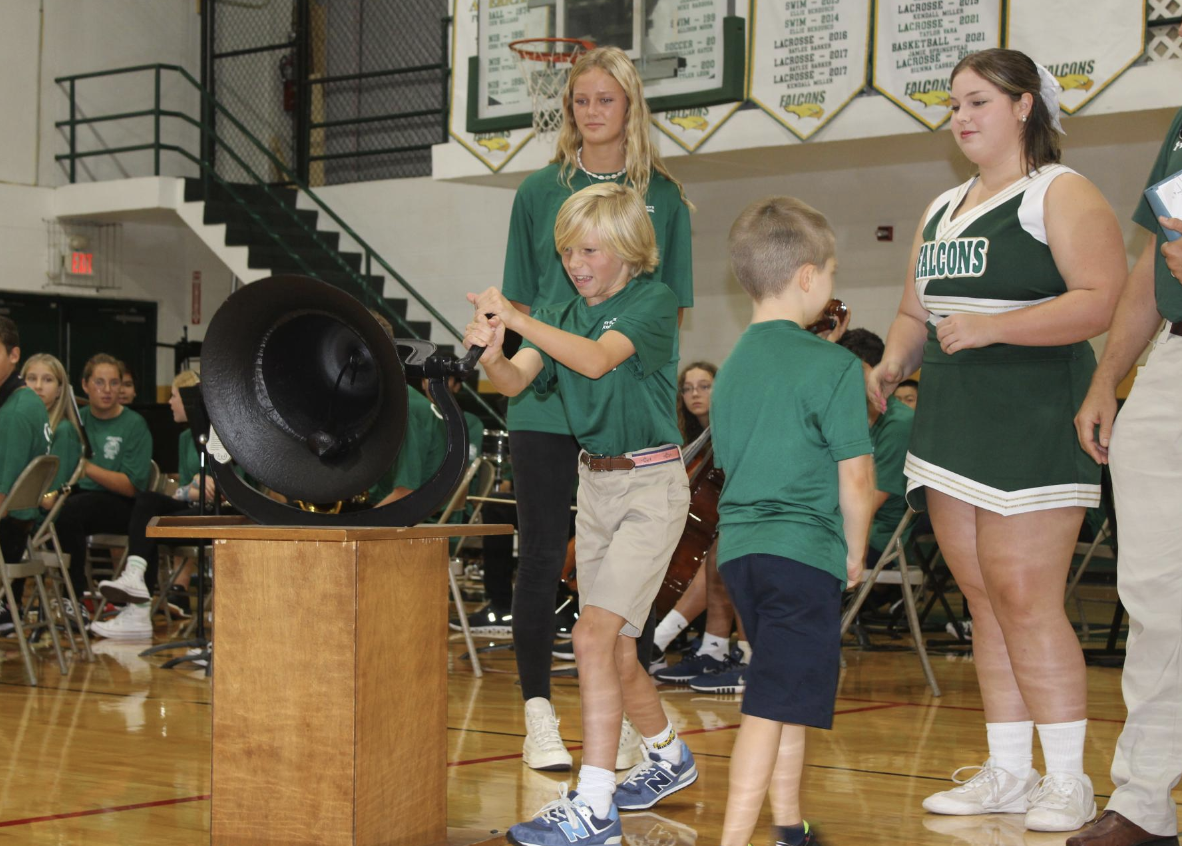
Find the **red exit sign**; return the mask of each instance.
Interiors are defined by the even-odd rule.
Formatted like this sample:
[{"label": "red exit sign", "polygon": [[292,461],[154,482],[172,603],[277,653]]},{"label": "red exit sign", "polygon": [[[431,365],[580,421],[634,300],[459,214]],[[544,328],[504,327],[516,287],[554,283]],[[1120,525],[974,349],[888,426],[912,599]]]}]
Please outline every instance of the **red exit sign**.
[{"label": "red exit sign", "polygon": [[82,252],[72,252],[70,260],[70,273],[74,275],[82,275],[89,276],[93,275],[93,254]]}]

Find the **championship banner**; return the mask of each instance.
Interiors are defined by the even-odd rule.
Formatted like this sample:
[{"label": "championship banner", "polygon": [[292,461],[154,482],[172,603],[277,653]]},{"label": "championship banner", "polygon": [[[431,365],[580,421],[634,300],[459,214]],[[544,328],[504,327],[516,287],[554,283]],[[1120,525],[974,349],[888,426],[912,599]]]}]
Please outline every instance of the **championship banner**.
[{"label": "championship banner", "polygon": [[871,12],[870,0],[754,0],[752,7],[752,53],[750,67],[749,98],[769,115],[802,140],[807,140],[839,113],[866,86]]},{"label": "championship banner", "polygon": [[1023,52],[1044,66],[1058,79],[1064,90],[1059,94],[1062,111],[1073,114],[1093,99],[1143,54],[1145,47],[1145,8],[1142,0],[1008,0],[1006,46]]},{"label": "championship banner", "polygon": [[1001,32],[1001,0],[880,0],[876,5],[874,41],[873,87],[930,129],[937,129],[950,118],[950,73],[961,58],[972,52],[1000,46]]},{"label": "championship banner", "polygon": [[714,133],[727,120],[740,108],[740,102],[713,106],[673,110],[653,115],[652,122],[660,130],[686,151],[692,153],[702,146]]},{"label": "championship banner", "polygon": [[[449,111],[449,135],[494,172],[502,168],[534,135],[532,128],[476,133],[467,132],[469,56],[477,54],[480,5],[491,0],[455,0],[453,8],[453,22],[451,99]],[[498,23],[517,11],[528,13],[528,0],[501,0],[500,6],[509,8],[498,8]],[[504,49],[508,87],[519,76],[514,68],[513,57],[507,47]]]}]

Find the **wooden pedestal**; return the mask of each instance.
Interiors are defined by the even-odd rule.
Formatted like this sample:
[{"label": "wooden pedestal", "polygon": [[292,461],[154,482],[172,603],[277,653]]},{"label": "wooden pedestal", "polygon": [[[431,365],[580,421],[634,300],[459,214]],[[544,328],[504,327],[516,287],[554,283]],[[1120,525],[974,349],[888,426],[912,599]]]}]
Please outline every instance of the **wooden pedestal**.
[{"label": "wooden pedestal", "polygon": [[513,527],[500,525],[393,528],[334,528],[264,527],[233,518],[157,518],[149,536],[213,540],[218,594],[213,694],[211,842],[216,846],[425,846],[446,840],[447,589],[448,537],[463,534],[508,534]]}]

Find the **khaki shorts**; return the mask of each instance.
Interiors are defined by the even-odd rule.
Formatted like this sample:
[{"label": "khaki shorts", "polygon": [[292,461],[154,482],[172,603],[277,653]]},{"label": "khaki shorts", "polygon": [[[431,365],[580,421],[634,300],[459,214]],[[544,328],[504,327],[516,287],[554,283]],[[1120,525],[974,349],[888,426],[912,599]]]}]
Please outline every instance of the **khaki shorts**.
[{"label": "khaki shorts", "polygon": [[576,519],[576,557],[580,611],[589,604],[622,616],[626,620],[620,634],[639,638],[664,578],[672,554],[683,533],[690,500],[687,472],[679,459],[663,464],[618,471],[593,471],[579,464],[578,512]]}]

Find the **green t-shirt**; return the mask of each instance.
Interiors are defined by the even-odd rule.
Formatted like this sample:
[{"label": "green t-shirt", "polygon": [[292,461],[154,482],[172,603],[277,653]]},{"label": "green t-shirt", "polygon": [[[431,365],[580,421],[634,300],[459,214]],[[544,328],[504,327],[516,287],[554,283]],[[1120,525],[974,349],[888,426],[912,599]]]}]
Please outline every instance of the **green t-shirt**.
[{"label": "green t-shirt", "polygon": [[726,475],[719,502],[719,565],[748,554],[766,554],[790,558],[827,572],[845,583],[847,551],[839,502],[837,462],[871,452],[862,365],[850,351],[823,340],[786,319],[752,324],[744,332],[717,375],[710,404],[714,462]]},{"label": "green t-shirt", "polygon": [[58,424],[54,432],[50,452],[59,458],[59,467],[53,483],[53,490],[59,489],[67,483],[76,469],[82,454],[82,447],[76,430],[69,420],[63,418]]},{"label": "green t-shirt", "polygon": [[[511,214],[502,288],[505,298],[530,306],[532,314],[540,308],[565,303],[578,294],[563,267],[554,242],[554,225],[560,207],[572,193],[599,182],[576,168],[569,187],[562,181],[559,164],[551,164],[529,176],[517,190]],[[664,283],[674,292],[678,308],[693,307],[693,274],[689,210],[682,201],[677,186],[654,171],[646,195],[646,202],[653,222],[660,261],[654,272],[639,278]],[[508,429],[512,431],[537,431],[569,435],[571,430],[557,396],[526,391],[509,400]]]},{"label": "green t-shirt", "polygon": [[[152,437],[143,416],[127,407],[122,407],[118,415],[109,419],[98,419],[93,416],[91,407],[81,409],[80,418],[93,452],[90,462],[104,469],[125,474],[137,490],[145,490],[151,474]],[[101,485],[87,477],[79,481],[79,488],[94,491],[107,490]]]},{"label": "green t-shirt", "polygon": [[185,487],[191,484],[200,473],[200,459],[196,444],[190,430],[186,429],[180,433],[178,441],[178,487]]},{"label": "green t-shirt", "polygon": [[877,489],[890,495],[874,515],[869,536],[869,547],[880,552],[887,552],[885,548],[906,511],[907,505],[904,495],[906,491],[904,466],[909,444],[914,412],[911,408],[892,396],[888,400],[886,413],[881,414],[869,431],[873,446]]},{"label": "green t-shirt", "polygon": [[407,421],[404,439],[395,462],[379,480],[369,490],[369,502],[375,505],[388,495],[397,487],[404,487],[414,491],[432,476],[442,461],[445,445],[436,435],[436,420],[431,402],[418,390],[408,387]]},{"label": "green t-shirt", "polygon": [[[18,388],[0,407],[0,493],[7,495],[18,478],[32,460],[49,452],[51,439],[47,412],[44,403],[32,389]],[[38,508],[11,511],[10,516],[20,520],[30,520],[38,517]]]},{"label": "green t-shirt", "polygon": [[[1142,195],[1133,216],[1135,222],[1158,237],[1155,261],[1155,291],[1157,308],[1162,317],[1173,323],[1182,322],[1182,283],[1173,277],[1160,250],[1164,237],[1156,216],[1142,193]],[[1175,116],[1146,183],[1146,188],[1182,171],[1182,108]]]},{"label": "green t-shirt", "polygon": [[580,296],[562,305],[540,309],[534,316],[541,321],[594,341],[608,331],[620,332],[631,341],[637,351],[616,368],[596,380],[583,376],[559,363],[529,341],[522,346],[536,349],[543,359],[543,368],[533,384],[534,392],[544,395],[558,389],[569,427],[581,447],[591,454],[612,455],[668,444],[682,444],[682,438],[676,423],[676,389],[678,352],[677,299],[667,286],[636,278],[615,295],[592,307]]}]

